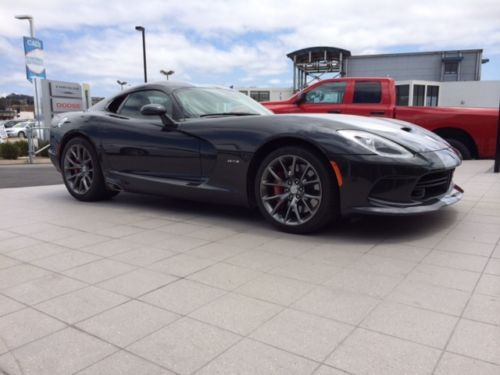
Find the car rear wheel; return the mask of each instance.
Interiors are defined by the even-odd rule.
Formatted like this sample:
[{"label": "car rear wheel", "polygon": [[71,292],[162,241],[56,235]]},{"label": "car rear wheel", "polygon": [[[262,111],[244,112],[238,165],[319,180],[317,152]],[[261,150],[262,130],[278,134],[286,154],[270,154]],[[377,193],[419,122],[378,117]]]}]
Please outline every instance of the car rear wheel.
[{"label": "car rear wheel", "polygon": [[26,136],[24,132],[19,132],[18,135],[18,137],[22,139],[26,138]]},{"label": "car rear wheel", "polygon": [[117,194],[117,192],[111,191],[106,188],[102,172],[96,152],[90,142],[83,138],[78,137],[72,139],[65,145],[61,161],[62,176],[67,189],[72,196],[81,201],[92,201],[108,199]]},{"label": "car rear wheel", "polygon": [[262,162],[257,173],[255,184],[256,201],[261,212],[266,219],[282,230],[291,233],[308,233],[323,229],[338,213],[338,191],[333,174],[319,157],[308,149],[296,147],[283,147],[269,154]]}]

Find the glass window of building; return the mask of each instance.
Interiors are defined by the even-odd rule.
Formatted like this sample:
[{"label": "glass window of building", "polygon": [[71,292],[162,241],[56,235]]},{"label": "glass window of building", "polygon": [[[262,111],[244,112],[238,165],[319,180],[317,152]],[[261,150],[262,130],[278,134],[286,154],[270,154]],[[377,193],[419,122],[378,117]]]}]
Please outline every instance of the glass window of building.
[{"label": "glass window of building", "polygon": [[269,101],[270,99],[270,92],[268,91],[250,91],[250,97],[255,100],[259,102],[265,101]]},{"label": "glass window of building", "polygon": [[427,88],[426,106],[436,106],[438,105],[439,87],[439,86],[432,85],[428,85]]},{"label": "glass window of building", "polygon": [[455,61],[448,61],[444,63],[444,74],[458,74],[458,65],[459,63]]},{"label": "glass window of building", "polygon": [[413,88],[413,106],[424,106],[425,90],[425,85],[414,85]]}]

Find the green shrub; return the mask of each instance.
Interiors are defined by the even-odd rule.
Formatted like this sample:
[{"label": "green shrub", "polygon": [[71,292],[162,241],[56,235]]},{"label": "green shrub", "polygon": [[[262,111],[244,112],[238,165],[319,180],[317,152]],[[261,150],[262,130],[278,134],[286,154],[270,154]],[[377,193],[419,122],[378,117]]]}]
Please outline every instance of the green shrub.
[{"label": "green shrub", "polygon": [[18,145],[13,144],[13,143],[8,142],[0,145],[1,149],[1,154],[2,158],[6,159],[15,160],[18,158],[19,154],[19,150],[17,146]]},{"label": "green shrub", "polygon": [[16,141],[15,144],[18,148],[19,152],[19,156],[27,156],[28,154],[28,143],[27,141],[19,140],[20,141]]},{"label": "green shrub", "polygon": [[[38,143],[38,149],[40,149],[44,147],[50,143],[49,141],[41,140],[39,140]],[[48,149],[47,147],[46,149],[41,152],[42,153],[36,154],[39,156],[47,157],[49,156]]]}]

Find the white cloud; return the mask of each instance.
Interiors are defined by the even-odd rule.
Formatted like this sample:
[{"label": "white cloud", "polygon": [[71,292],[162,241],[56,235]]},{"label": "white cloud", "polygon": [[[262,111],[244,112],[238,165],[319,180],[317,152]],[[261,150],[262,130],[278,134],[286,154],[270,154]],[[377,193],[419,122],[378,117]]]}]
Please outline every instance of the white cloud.
[{"label": "white cloud", "polygon": [[500,2],[496,0],[455,0],[407,2],[386,0],[349,2],[336,0],[317,0],[313,3],[301,0],[184,0],[149,0],[145,2],[125,0],[86,0],[70,2],[66,0],[19,0],[0,3],[0,57],[20,67],[24,62],[17,37],[27,33],[27,22],[13,19],[14,14],[30,14],[34,16],[37,33],[44,35],[47,40],[61,40],[60,46],[47,45],[46,63],[49,77],[81,75],[86,80],[116,91],[116,78],[139,81],[142,76],[141,43],[139,34],[133,27],[139,24],[146,26],[149,78],[160,80],[159,69],[175,69],[175,78],[187,80],[196,77],[209,83],[214,77],[221,81],[234,72],[242,73],[238,81],[250,83],[283,80],[288,71],[289,63],[285,53],[308,46],[319,45],[335,46],[351,50],[354,54],[379,52],[400,46],[414,46],[414,50],[425,50],[463,48],[484,48],[486,56],[500,54]]}]

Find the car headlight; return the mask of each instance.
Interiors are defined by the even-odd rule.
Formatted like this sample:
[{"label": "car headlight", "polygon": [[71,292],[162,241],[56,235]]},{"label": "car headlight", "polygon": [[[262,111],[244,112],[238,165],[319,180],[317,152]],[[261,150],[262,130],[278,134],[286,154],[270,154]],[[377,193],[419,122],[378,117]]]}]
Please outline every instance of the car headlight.
[{"label": "car headlight", "polygon": [[373,153],[383,156],[397,158],[410,158],[415,156],[405,148],[398,144],[388,139],[369,132],[354,130],[339,130],[338,133],[344,137],[358,144]]}]

